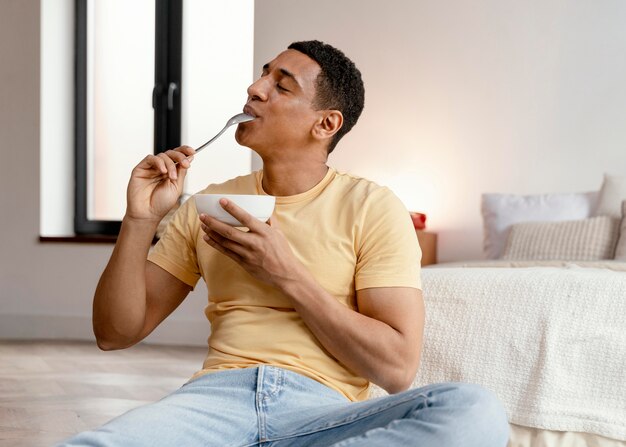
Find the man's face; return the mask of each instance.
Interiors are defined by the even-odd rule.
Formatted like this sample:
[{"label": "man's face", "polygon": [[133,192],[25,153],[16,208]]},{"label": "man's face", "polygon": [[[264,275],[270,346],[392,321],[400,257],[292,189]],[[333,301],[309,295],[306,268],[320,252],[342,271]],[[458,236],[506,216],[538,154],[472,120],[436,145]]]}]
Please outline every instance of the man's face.
[{"label": "man's face", "polygon": [[298,148],[310,142],[311,135],[310,131],[319,116],[313,106],[316,90],[316,80],[321,68],[314,60],[295,50],[286,50],[264,66],[261,77],[248,88],[248,98],[244,111],[255,116],[255,120],[239,125],[235,135],[237,142],[256,151],[261,155],[270,155],[273,151],[290,148]]}]

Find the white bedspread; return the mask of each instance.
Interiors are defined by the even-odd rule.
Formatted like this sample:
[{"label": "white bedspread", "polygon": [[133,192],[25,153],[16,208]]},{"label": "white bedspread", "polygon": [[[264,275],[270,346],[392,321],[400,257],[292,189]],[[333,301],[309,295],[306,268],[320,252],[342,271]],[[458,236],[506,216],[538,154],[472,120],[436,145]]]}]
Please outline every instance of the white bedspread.
[{"label": "white bedspread", "polygon": [[507,409],[511,423],[554,430],[588,432],[626,441],[626,272],[569,265],[565,268],[547,267],[513,268],[445,268],[424,269],[422,273],[427,314],[422,362],[414,386],[445,381],[463,381],[481,384],[497,394]]}]

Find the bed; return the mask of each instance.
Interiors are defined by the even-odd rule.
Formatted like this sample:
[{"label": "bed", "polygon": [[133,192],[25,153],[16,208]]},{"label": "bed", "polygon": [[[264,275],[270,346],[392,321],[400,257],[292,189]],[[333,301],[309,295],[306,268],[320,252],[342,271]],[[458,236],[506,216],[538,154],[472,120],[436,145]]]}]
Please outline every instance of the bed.
[{"label": "bed", "polygon": [[[481,203],[484,231],[483,255],[488,260],[439,264],[422,269],[422,277],[426,314],[422,361],[412,386],[451,381],[478,383],[495,392],[506,408],[511,428],[509,447],[626,447],[626,176],[605,175],[600,191],[540,195],[483,194]],[[385,395],[380,388],[374,387],[372,396]]]},{"label": "bed", "polygon": [[[427,314],[421,366],[412,386],[417,387],[430,383],[453,381],[478,383],[494,391],[504,404],[512,424],[510,447],[527,447],[626,446],[626,262],[609,261],[591,262],[533,262],[490,261],[438,265],[422,270],[423,288]],[[372,396],[384,394],[383,390],[375,389]]]}]

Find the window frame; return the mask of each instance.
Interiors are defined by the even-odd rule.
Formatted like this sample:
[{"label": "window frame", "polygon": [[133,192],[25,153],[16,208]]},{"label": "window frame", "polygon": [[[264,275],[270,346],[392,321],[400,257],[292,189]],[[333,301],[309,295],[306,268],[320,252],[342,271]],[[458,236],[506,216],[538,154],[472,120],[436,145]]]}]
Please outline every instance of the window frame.
[{"label": "window frame", "polygon": [[[155,0],[155,73],[152,100],[152,106],[154,110],[154,145],[153,150],[155,154],[179,146],[181,138],[182,42],[183,11],[182,0]],[[87,99],[89,86],[87,81],[87,16],[88,0],[75,0],[75,55],[74,59],[75,71],[74,118],[75,186],[74,215],[74,231],[76,235],[117,235],[121,227],[121,221],[109,220],[93,220],[88,218],[88,202],[87,147]]]}]

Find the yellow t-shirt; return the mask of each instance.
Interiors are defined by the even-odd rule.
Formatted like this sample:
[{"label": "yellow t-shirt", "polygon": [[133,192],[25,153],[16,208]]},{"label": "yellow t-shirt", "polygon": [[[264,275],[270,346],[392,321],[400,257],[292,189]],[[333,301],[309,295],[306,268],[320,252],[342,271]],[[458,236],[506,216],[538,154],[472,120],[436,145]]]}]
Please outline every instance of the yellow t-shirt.
[{"label": "yellow t-shirt", "polygon": [[[150,260],[193,288],[201,276],[208,287],[208,305],[204,311],[211,324],[208,354],[202,369],[194,377],[208,372],[266,364],[288,369],[316,380],[338,391],[353,401],[367,399],[369,390],[369,382],[355,374],[335,359],[319,342],[302,320],[287,297],[277,289],[255,279],[234,261],[209,246],[204,240],[193,198],[190,198],[176,213],[159,241],[149,255]],[[419,264],[421,252],[408,212],[399,199],[388,189],[370,181],[337,172],[331,168],[322,181],[309,191],[293,196],[277,197],[273,217],[286,237],[297,259],[305,265],[323,288],[346,306],[356,310],[356,290],[377,287],[406,287],[421,288]],[[236,178],[219,185],[211,185],[201,193],[266,194],[262,187],[262,170]]]}]

